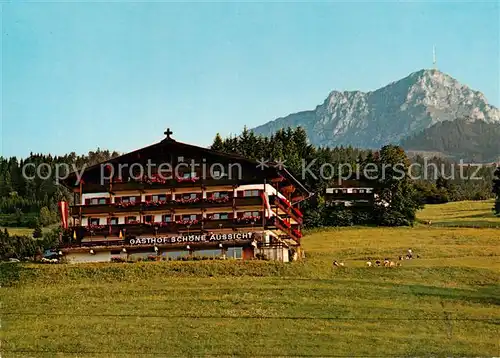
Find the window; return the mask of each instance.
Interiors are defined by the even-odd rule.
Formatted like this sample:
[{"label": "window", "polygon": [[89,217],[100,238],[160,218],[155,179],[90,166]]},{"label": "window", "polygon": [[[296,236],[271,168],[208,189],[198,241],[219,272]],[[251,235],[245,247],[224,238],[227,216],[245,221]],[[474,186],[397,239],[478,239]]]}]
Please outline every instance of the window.
[{"label": "window", "polygon": [[91,199],[90,200],[90,204],[93,205],[106,204],[107,201],[106,198],[93,198]]},{"label": "window", "polygon": [[183,174],[183,178],[187,179],[191,178],[195,178],[197,177],[197,173],[195,172],[188,172]]},{"label": "window", "polygon": [[213,214],[212,218],[215,220],[224,220],[229,219],[229,214],[227,213],[217,213]]},{"label": "window", "polygon": [[365,189],[359,189],[359,193],[365,193]]},{"label": "window", "polygon": [[352,193],[358,193],[358,190],[356,189],[352,189]]},{"label": "window", "polygon": [[189,194],[184,194],[182,195],[182,199],[186,200],[191,199],[195,199],[197,198],[197,194],[195,193],[187,193]]},{"label": "window", "polygon": [[152,197],[152,201],[166,201],[167,199],[166,195],[162,194],[160,195],[153,195]]},{"label": "window", "polygon": [[257,211],[248,211],[243,213],[243,217],[256,217],[260,216],[260,213]]},{"label": "window", "polygon": [[227,254],[226,254],[228,258],[238,259],[242,259],[242,248],[240,247],[231,247],[227,249]]},{"label": "window", "polygon": [[89,218],[89,224],[92,225],[99,225],[100,221],[100,219],[98,218]]},{"label": "window", "polygon": [[197,219],[197,215],[195,214],[190,214],[186,215],[183,215],[182,218],[183,221],[187,221],[189,220],[193,221]]},{"label": "window", "polygon": [[245,190],[244,193],[244,197],[252,197],[259,196],[259,190]]},{"label": "window", "polygon": [[166,223],[172,222],[172,216],[170,215],[163,215],[162,217],[162,221]]},{"label": "window", "polygon": [[164,255],[171,259],[176,259],[180,257],[184,257],[189,255],[189,251],[172,251],[168,252],[164,252],[163,255]]},{"label": "window", "polygon": [[109,220],[109,224],[112,225],[118,225],[118,218],[116,217],[111,217]]},{"label": "window", "polygon": [[123,197],[121,198],[123,203],[135,203],[136,201],[136,197],[134,196],[130,196],[132,197]]},{"label": "window", "polygon": [[193,252],[193,256],[204,257],[214,257],[221,256],[221,250],[219,249],[207,249],[205,250],[197,250]]},{"label": "window", "polygon": [[125,218],[125,221],[126,223],[137,222],[137,220],[136,216],[129,216]]},{"label": "window", "polygon": [[178,158],[178,162],[183,162],[184,161],[184,157],[183,156],[179,156]]},{"label": "window", "polygon": [[147,223],[153,223],[154,221],[154,216],[152,215],[145,215],[144,218],[144,222]]},{"label": "window", "polygon": [[223,198],[227,198],[229,197],[229,193],[227,192],[213,192],[211,196],[212,198],[216,199]]}]

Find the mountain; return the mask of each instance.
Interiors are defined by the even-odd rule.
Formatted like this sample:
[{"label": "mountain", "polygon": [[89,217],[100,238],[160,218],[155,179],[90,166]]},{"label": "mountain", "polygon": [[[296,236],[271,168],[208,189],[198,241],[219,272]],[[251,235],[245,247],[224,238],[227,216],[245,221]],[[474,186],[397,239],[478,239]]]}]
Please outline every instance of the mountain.
[{"label": "mountain", "polygon": [[448,75],[436,70],[421,70],[377,90],[368,92],[352,91],[332,91],[324,101],[313,110],[294,113],[267,123],[253,129],[256,134],[269,135],[282,128],[301,126],[305,129],[312,144],[319,146],[330,146],[349,145],[365,148],[379,148],[387,143],[399,144],[407,138],[415,135],[436,124],[467,117],[471,121],[479,121],[500,126],[500,110],[488,104],[482,93],[469,88]]}]

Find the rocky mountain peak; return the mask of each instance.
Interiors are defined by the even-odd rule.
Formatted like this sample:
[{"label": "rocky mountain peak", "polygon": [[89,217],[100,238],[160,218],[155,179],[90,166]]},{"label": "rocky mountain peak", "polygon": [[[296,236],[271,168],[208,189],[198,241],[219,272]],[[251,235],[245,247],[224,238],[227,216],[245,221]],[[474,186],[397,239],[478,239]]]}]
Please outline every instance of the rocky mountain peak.
[{"label": "rocky mountain peak", "polygon": [[360,147],[377,148],[388,143],[398,143],[403,139],[443,121],[451,121],[461,118],[468,118],[472,121],[479,120],[489,123],[500,123],[500,111],[489,104],[483,94],[464,85],[452,77],[440,71],[432,69],[423,69],[374,91],[367,92],[355,91],[332,91],[324,101],[313,110],[291,114],[255,128],[254,131],[259,134],[268,135],[281,128],[300,126],[305,128],[313,145],[350,145]]}]

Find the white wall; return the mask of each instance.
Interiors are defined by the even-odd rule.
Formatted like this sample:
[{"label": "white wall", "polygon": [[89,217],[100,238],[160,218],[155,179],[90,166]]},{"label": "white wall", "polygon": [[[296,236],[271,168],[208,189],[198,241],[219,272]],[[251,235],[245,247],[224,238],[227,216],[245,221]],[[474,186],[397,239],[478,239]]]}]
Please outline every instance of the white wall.
[{"label": "white wall", "polygon": [[285,262],[289,262],[289,253],[287,248],[283,247],[263,247],[261,252],[265,255],[267,259]]},{"label": "white wall", "polygon": [[85,252],[69,253],[65,255],[65,257],[69,263],[75,263],[96,262],[107,262],[111,261],[111,251],[96,252],[92,255],[89,248],[89,252]]},{"label": "white wall", "polygon": [[85,203],[85,199],[100,198],[109,198],[110,196],[111,195],[107,192],[104,192],[100,193],[86,193],[82,194],[82,198],[83,202],[81,203],[84,204]]}]

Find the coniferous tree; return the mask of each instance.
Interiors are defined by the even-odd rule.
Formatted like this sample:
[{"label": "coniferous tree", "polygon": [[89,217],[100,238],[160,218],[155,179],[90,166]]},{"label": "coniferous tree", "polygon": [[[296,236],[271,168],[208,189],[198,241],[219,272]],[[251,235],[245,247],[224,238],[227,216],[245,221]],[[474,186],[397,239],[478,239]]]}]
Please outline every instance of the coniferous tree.
[{"label": "coniferous tree", "polygon": [[416,211],[422,207],[420,197],[412,181],[409,176],[408,169],[410,162],[403,149],[393,145],[383,146],[379,154],[378,163],[379,176],[378,185],[375,191],[377,195],[375,205],[375,211],[377,220],[380,225],[393,226],[405,226],[412,225],[416,217]]},{"label": "coniferous tree", "polygon": [[36,220],[35,227],[33,233],[33,238],[41,238],[43,234],[42,231],[42,229],[38,220]]},{"label": "coniferous tree", "polygon": [[496,215],[500,215],[500,166],[498,166],[495,171],[495,177],[493,181],[493,192],[495,195],[495,202],[494,207],[493,209]]},{"label": "coniferous tree", "polygon": [[221,151],[224,149],[223,146],[223,142],[222,138],[218,132],[215,137],[212,146],[211,144],[211,148],[212,150]]}]

